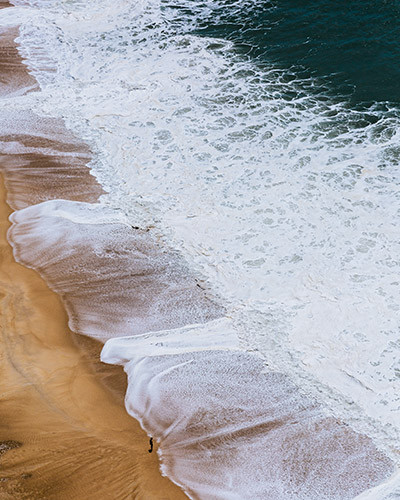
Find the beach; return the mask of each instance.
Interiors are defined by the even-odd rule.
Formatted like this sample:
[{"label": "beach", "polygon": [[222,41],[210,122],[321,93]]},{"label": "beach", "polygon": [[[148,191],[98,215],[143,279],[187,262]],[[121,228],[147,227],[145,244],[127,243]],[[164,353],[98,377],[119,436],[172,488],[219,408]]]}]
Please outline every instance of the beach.
[{"label": "beach", "polygon": [[160,476],[156,449],[149,455],[149,439],[136,421],[127,415],[123,405],[126,382],[123,371],[98,363],[100,347],[96,341],[85,338],[78,340],[68,327],[67,317],[60,299],[47,286],[35,271],[27,269],[15,262],[5,234],[9,226],[7,218],[11,211],[5,203],[5,191],[2,184],[1,197],[1,329],[2,335],[1,358],[2,388],[0,424],[1,457],[0,498],[25,499],[40,498],[65,499],[96,498],[100,490],[103,498],[117,498],[170,499],[185,498],[181,491],[167,479]]},{"label": "beach", "polygon": [[[84,166],[90,154],[85,146],[71,145],[71,136],[60,123],[50,122],[53,137],[57,130],[57,141],[39,136],[37,119],[36,128],[31,135],[25,119],[19,125],[14,120],[12,132],[4,123],[0,131],[2,147],[1,168],[8,190],[1,179],[0,245],[1,251],[0,276],[1,300],[1,373],[2,381],[0,423],[0,499],[66,499],[99,498],[116,498],[171,499],[186,498],[181,490],[160,474],[156,442],[154,452],[149,453],[149,438],[137,422],[128,415],[124,407],[126,377],[122,369],[100,363],[99,356],[102,345],[95,340],[75,334],[68,328],[68,319],[62,302],[37,273],[16,263],[7,239],[8,217],[12,211],[5,199],[16,209],[50,198],[66,197],[93,202],[102,191]],[[16,29],[2,36],[2,75],[13,75],[6,79],[6,94],[26,88],[32,90],[32,80],[16,51],[9,51]],[[50,149],[58,153],[45,155],[42,151]],[[15,73],[21,86],[16,89]],[[61,181],[67,170],[67,183]],[[70,184],[75,172],[75,185]],[[67,155],[75,148],[75,156]]]},{"label": "beach", "polygon": [[[375,81],[364,88],[352,68],[337,62],[355,81],[351,98],[345,93],[347,82],[334,84],[337,72],[317,77],[311,66],[325,72],[324,62],[305,52],[308,69],[295,65],[292,55],[303,46],[288,28],[300,14],[295,4],[275,9],[258,0],[243,10],[241,2],[145,1],[16,0],[0,5],[0,39],[1,311],[0,499],[64,499],[323,500],[388,499],[399,492],[398,341],[398,282],[396,278],[398,200],[396,126],[400,121],[396,106],[351,101],[376,96]],[[308,22],[319,27],[320,18],[305,7],[303,28],[309,41]],[[321,0],[331,16],[346,25],[350,21]],[[275,36],[294,43],[290,50],[273,42]],[[381,88],[389,97],[394,91],[389,77]],[[327,48],[315,40],[317,56]]]}]

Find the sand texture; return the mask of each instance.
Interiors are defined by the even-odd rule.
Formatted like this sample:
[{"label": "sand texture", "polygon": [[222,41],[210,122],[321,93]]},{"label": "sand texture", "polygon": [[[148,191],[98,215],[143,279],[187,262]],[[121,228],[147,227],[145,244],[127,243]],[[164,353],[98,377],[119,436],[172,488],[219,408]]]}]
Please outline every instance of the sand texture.
[{"label": "sand texture", "polygon": [[[14,40],[18,34],[18,28],[8,29],[0,28],[0,94],[3,97],[20,95],[33,90],[37,90],[38,86],[36,80],[29,73],[26,69],[18,52],[16,44]],[[0,8],[8,7],[2,3]]]},{"label": "sand texture", "polygon": [[[105,365],[99,361],[102,342],[107,340],[105,361],[124,365],[130,377],[125,405],[162,444],[163,470],[194,498],[312,498],[349,499],[388,476],[392,469],[391,461],[377,450],[370,439],[355,432],[341,421],[326,417],[315,402],[307,399],[285,374],[264,371],[264,362],[247,352],[215,348],[216,342],[224,346],[226,330],[191,333],[194,324],[223,317],[226,311],[207,296],[207,284],[195,278],[179,253],[170,249],[151,227],[139,227],[107,203],[97,203],[104,192],[90,171],[91,150],[67,130],[62,121],[38,116],[20,108],[3,110],[0,117],[0,195],[0,317],[1,321],[0,370],[2,385],[0,412],[0,499],[186,499],[181,489],[160,474],[157,452],[148,453],[149,439],[135,419],[127,415],[123,400],[128,387],[121,367]],[[2,37],[4,78],[3,99],[37,89],[16,50],[14,40],[18,30],[10,30]],[[208,337],[211,347],[203,350]]]}]

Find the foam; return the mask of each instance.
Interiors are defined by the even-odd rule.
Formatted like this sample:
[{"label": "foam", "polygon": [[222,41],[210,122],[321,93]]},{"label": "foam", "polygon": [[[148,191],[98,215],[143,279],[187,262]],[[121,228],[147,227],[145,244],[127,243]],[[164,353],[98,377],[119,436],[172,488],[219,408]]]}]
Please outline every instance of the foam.
[{"label": "foam", "polygon": [[[397,109],[373,107],[366,112],[351,110],[345,105],[308,92],[312,82],[293,81],[285,84],[285,73],[274,67],[260,69],[236,57],[230,43],[186,35],[185,15],[179,22],[165,6],[153,1],[134,4],[103,2],[87,8],[79,2],[61,15],[56,4],[40,13],[41,18],[21,30],[22,44],[44,91],[42,109],[60,113],[81,135],[90,138],[99,155],[94,168],[106,189],[112,192],[107,202],[142,220],[142,224],[156,226],[160,232],[214,288],[232,310],[243,309],[243,316],[262,313],[267,324],[272,310],[275,324],[274,336],[278,352],[289,349],[296,361],[288,370],[308,374],[326,387],[326,393],[337,392],[357,405],[367,417],[397,428],[399,405],[397,367],[397,321],[400,285],[393,277],[399,246],[396,229],[398,215],[396,151],[399,116]],[[55,77],[41,71],[41,58],[31,49],[44,44],[58,70]],[[276,356],[263,347],[264,330],[244,328],[246,338],[268,357]],[[389,432],[398,437],[398,428]],[[294,94],[289,101],[285,92]]]},{"label": "foam", "polygon": [[161,247],[145,228],[132,227],[122,213],[98,204],[81,203],[63,200],[51,200],[14,212],[10,217],[12,224],[8,234],[16,260],[29,267],[37,269],[47,281],[64,299],[68,311],[71,330],[104,340],[114,336],[135,335],[148,331],[179,327],[192,323],[206,321],[222,315],[224,310],[208,298],[202,286],[196,281],[177,254]]},{"label": "foam", "polygon": [[[102,352],[102,358],[111,364],[127,363],[132,359],[138,356],[143,357],[150,356],[166,356],[188,352],[232,350],[240,350],[239,340],[232,326],[232,321],[227,318],[221,318],[205,324],[188,325],[175,330],[166,330],[159,332],[149,332],[136,336],[134,340],[132,337],[125,337],[119,338],[107,343]],[[121,361],[121,353],[123,353],[124,357]],[[218,332],[217,336],[214,332]]]},{"label": "foam", "polygon": [[91,174],[87,164],[91,157],[89,148],[70,133],[59,119],[39,117],[30,111],[2,110],[0,121],[0,139],[1,171],[4,175],[7,191],[7,202],[14,209],[20,209],[46,200],[58,198],[83,201],[97,201],[103,192],[102,188]]},{"label": "foam", "polygon": [[355,500],[397,500],[400,496],[400,471],[397,470],[389,480],[357,496]]},{"label": "foam", "polygon": [[[5,22],[0,28],[0,70],[1,74],[0,89],[0,93],[2,97],[6,102],[8,98],[23,95],[33,90],[37,90],[37,85],[35,81],[29,73],[23,64],[15,43],[15,38],[18,33],[18,29],[14,26],[9,26]],[[0,7],[0,17],[4,9]]]}]

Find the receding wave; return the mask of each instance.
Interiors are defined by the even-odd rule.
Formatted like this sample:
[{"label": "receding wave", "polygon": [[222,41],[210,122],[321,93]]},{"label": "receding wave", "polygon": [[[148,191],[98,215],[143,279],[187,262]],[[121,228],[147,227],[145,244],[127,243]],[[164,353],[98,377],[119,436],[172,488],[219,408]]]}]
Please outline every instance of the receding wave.
[{"label": "receding wave", "polygon": [[106,207],[62,200],[46,202],[17,211],[9,219],[14,223],[9,233],[16,258],[27,266],[37,269],[64,299],[67,305],[72,329],[103,340],[116,336],[138,334],[148,331],[178,327],[188,323],[205,322],[223,314],[223,309],[207,298],[203,289],[174,254],[159,246],[146,230],[130,226],[125,219]]},{"label": "receding wave", "polygon": [[[102,359],[108,362],[123,364],[128,375],[127,409],[134,416],[162,442],[163,471],[181,485],[192,498],[241,499],[245,498],[274,499],[348,499],[386,477],[389,463],[368,439],[337,420],[326,416],[316,404],[306,398],[285,374],[267,371],[262,360],[253,354],[242,353],[231,337],[230,326],[219,321],[208,325],[149,335],[108,341],[102,353]],[[218,342],[228,344],[223,351],[218,348]]]}]

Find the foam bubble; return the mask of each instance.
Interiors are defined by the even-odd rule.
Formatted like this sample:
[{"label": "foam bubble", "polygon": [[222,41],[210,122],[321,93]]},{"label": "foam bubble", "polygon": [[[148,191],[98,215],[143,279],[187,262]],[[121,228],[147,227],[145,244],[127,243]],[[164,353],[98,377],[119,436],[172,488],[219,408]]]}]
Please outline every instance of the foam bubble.
[{"label": "foam bubble", "polygon": [[400,471],[397,470],[389,480],[357,496],[354,500],[395,500],[400,498]]},{"label": "foam bubble", "polygon": [[[399,209],[397,155],[399,111],[389,106],[374,106],[362,112],[310,90],[313,82],[290,79],[279,67],[260,68],[236,55],[231,43],[192,36],[183,15],[179,21],[169,7],[156,1],[135,4],[104,1],[86,6],[79,2],[60,12],[59,4],[40,12],[41,17],[22,29],[22,45],[28,50],[30,63],[44,90],[42,109],[60,112],[83,136],[90,137],[99,153],[95,171],[111,194],[107,202],[155,226],[211,284],[232,310],[258,311],[267,323],[273,310],[277,351],[289,349],[295,362],[286,368],[301,377],[306,373],[329,389],[355,402],[369,418],[397,427],[399,407],[397,322],[400,285],[392,275],[398,267],[399,240],[396,231]],[[50,78],[41,69],[41,59],[31,48],[44,45],[59,71]],[[256,345],[267,357],[276,356],[263,347],[265,336],[263,330],[250,331],[250,324],[243,328],[250,347]]]}]

